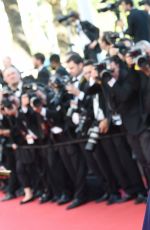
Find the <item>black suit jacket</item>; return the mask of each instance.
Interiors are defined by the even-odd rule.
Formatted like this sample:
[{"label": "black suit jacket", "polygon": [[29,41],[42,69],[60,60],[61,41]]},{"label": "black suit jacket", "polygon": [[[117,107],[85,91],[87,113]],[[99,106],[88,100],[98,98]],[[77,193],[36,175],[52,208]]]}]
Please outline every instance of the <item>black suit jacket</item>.
[{"label": "black suit jacket", "polygon": [[113,87],[111,87],[107,85],[109,91],[110,101],[112,106],[122,117],[123,123],[128,133],[135,135],[140,133],[146,129],[145,118],[146,120],[146,115],[143,111],[141,103],[140,86],[140,78],[137,71],[132,70],[131,70],[127,73],[122,73],[121,71],[120,75],[119,80],[115,83]]},{"label": "black suit jacket", "polygon": [[39,71],[37,79],[37,83],[41,83],[45,85],[47,85],[50,77],[50,73],[45,66],[44,68],[43,66],[42,70]]},{"label": "black suit jacket", "polygon": [[80,21],[81,26],[83,31],[89,39],[91,42],[95,40],[98,40],[99,38],[99,29],[89,22],[87,21]]},{"label": "black suit jacket", "polygon": [[144,11],[136,9],[132,9],[128,17],[128,30],[125,32],[132,36],[134,40],[134,42],[137,42],[141,40],[145,40],[150,41],[149,26],[149,18],[148,14]]}]

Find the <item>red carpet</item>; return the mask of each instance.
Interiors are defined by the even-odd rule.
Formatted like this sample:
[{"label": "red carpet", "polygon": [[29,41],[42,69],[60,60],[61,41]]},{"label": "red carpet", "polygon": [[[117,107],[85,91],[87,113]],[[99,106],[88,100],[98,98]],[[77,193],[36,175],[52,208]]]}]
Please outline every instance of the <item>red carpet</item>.
[{"label": "red carpet", "polygon": [[96,204],[93,202],[71,211],[66,211],[65,208],[66,206],[59,207],[55,204],[49,203],[43,205],[39,205],[37,200],[32,203],[21,206],[19,204],[20,199],[0,203],[0,229],[3,230],[141,230],[145,208],[145,205],[139,205],[137,206],[133,205],[133,202],[129,202],[125,204],[119,204],[108,207],[104,203],[100,204]]}]

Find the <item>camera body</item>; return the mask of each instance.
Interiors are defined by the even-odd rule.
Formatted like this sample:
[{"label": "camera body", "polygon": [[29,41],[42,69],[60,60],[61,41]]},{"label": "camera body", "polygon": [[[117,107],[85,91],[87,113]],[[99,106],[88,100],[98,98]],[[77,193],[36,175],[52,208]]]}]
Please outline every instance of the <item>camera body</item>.
[{"label": "camera body", "polygon": [[140,49],[135,49],[137,50],[130,51],[129,53],[131,57],[132,57],[135,64],[136,64],[141,68],[145,67],[149,65],[150,65],[150,57]]},{"label": "camera body", "polygon": [[97,70],[99,74],[99,80],[102,80],[102,82],[107,82],[112,78],[111,74],[111,70],[107,68],[109,67],[107,66],[108,64],[109,59],[104,60],[106,61],[99,63],[101,64],[97,64],[95,65]]}]

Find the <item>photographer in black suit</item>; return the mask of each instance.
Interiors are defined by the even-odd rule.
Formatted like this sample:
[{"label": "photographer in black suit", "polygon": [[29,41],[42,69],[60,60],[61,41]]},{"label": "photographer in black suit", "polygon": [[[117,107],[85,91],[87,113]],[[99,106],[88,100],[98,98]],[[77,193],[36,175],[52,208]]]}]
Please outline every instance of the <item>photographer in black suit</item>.
[{"label": "photographer in black suit", "polygon": [[74,12],[72,19],[76,21],[77,25],[77,30],[79,34],[80,37],[81,35],[81,39],[85,41],[84,53],[85,59],[91,59],[96,62],[98,61],[97,56],[101,51],[98,40],[99,40],[99,28],[98,28],[94,25],[88,21],[86,20],[84,21],[80,20],[80,17],[78,13]]},{"label": "photographer in black suit", "polygon": [[[85,80],[83,74],[83,60],[80,56],[79,54],[73,54],[68,58],[67,63],[70,75],[71,75],[72,79],[71,83],[66,86],[66,89],[69,94],[72,95],[72,99],[70,103],[70,106],[67,112],[67,119],[64,130],[64,141],[73,140],[77,137],[76,136],[75,132],[76,126],[79,122],[79,114],[78,110],[80,102],[84,99]],[[71,145],[67,145],[65,148],[65,151],[62,151],[61,156],[65,166],[72,181],[74,186],[74,190],[73,199],[72,203],[67,207],[67,209],[71,209],[79,206],[83,204],[87,201],[86,186],[86,181],[87,169],[85,160],[83,154],[82,149],[81,149],[79,144],[75,144]]]},{"label": "photographer in black suit", "polygon": [[[149,30],[149,18],[147,13],[141,10],[134,8],[134,4],[132,0],[122,0],[121,3],[122,1],[121,5],[123,9],[125,12],[129,12],[129,14],[127,18],[128,24],[128,29],[124,32],[126,33],[133,37],[134,42],[137,42],[141,40],[145,40],[150,41]],[[123,24],[122,26],[124,26]]]},{"label": "photographer in black suit", "polygon": [[[147,147],[149,142],[145,142],[145,138],[148,134],[147,126],[146,122],[147,116],[146,112],[144,112],[141,106],[141,97],[140,93],[141,91],[140,86],[141,88],[140,76],[138,71],[134,70],[134,65],[130,64],[130,68],[128,69],[127,74],[118,75],[118,78],[113,77],[108,83],[109,88],[112,100],[117,112],[121,114],[122,119],[124,126],[127,131],[129,144],[136,155],[143,168],[145,175],[147,179],[148,186],[150,186],[149,179],[150,179],[149,174],[150,167],[149,166],[149,161],[147,157],[149,155],[148,151],[145,147],[145,143]],[[120,71],[120,65],[115,56],[111,60],[113,71]],[[132,62],[132,58],[127,56],[126,55],[126,60],[128,64]],[[144,196],[139,199],[144,201]]]},{"label": "photographer in black suit", "polygon": [[48,81],[49,81],[50,74],[46,67],[44,65],[45,60],[45,56],[41,53],[36,53],[33,57],[33,64],[36,69],[38,69],[38,76],[36,81],[38,82],[36,83],[42,83],[44,85],[48,85]]}]

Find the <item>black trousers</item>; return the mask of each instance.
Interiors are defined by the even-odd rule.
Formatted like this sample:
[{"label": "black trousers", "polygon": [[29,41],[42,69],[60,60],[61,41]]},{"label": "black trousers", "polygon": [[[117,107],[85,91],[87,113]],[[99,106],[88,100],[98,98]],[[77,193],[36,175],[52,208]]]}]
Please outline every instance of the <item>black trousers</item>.
[{"label": "black trousers", "polygon": [[135,195],[139,193],[146,193],[146,190],[144,186],[139,168],[138,168],[136,160],[134,160],[132,156],[132,152],[130,147],[127,142],[126,136],[112,136],[112,140],[115,146],[116,152],[120,161],[121,166],[128,181],[129,187],[128,185],[127,191],[131,194]]},{"label": "black trousers", "polygon": [[145,131],[138,135],[136,135],[128,134],[128,141],[132,149],[136,155],[137,157],[137,159],[140,163],[143,169],[145,176],[147,180],[148,187],[150,188],[150,132],[149,130],[145,130]]},{"label": "black trousers", "polygon": [[62,161],[59,151],[59,149],[55,150],[56,149],[52,148],[48,150],[48,157],[47,155],[48,162],[49,172],[51,176],[50,177],[51,182],[53,186],[53,191],[54,195],[59,196],[60,196],[63,194],[71,194],[71,190],[70,181],[71,181],[66,169]]},{"label": "black trousers", "polygon": [[33,183],[32,179],[33,179],[32,175],[33,175],[34,163],[27,163],[27,164],[22,162],[18,160],[17,161],[17,172],[19,180],[23,188],[28,188],[28,187],[32,188]]},{"label": "black trousers", "polygon": [[111,138],[105,138],[100,141],[100,142],[103,149],[107,158],[107,162],[109,162],[110,166],[112,169],[113,174],[115,177],[120,188],[125,189],[123,190],[128,191],[129,185],[128,179],[127,179],[123,170],[117,153],[113,142]]},{"label": "black trousers", "polygon": [[[73,190],[74,198],[84,199],[87,194],[86,184],[87,168],[86,161],[83,154],[82,150],[78,144],[73,144],[75,145],[69,145],[63,146],[59,148],[60,155],[64,165],[68,173],[70,178],[73,185]],[[68,137],[64,135],[61,135],[60,139],[62,143],[64,141],[68,141]]]},{"label": "black trousers", "polygon": [[54,189],[53,180],[51,174],[51,170],[50,172],[48,161],[49,149],[47,148],[42,148],[42,145],[39,145],[39,148],[35,149],[35,172],[37,172],[33,174],[34,180],[33,188],[35,192],[38,191],[42,192],[40,193],[45,193],[45,192],[51,195],[54,193]]},{"label": "black trousers", "polygon": [[114,174],[110,163],[106,153],[101,143],[101,141],[100,140],[96,146],[95,150],[93,152],[87,151],[86,152],[86,157],[89,162],[90,165],[91,163],[91,166],[97,177],[102,181],[102,178],[104,178],[103,183],[104,181],[104,191],[105,191],[109,194],[118,194],[118,184]]}]

